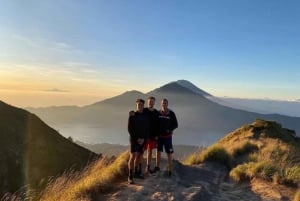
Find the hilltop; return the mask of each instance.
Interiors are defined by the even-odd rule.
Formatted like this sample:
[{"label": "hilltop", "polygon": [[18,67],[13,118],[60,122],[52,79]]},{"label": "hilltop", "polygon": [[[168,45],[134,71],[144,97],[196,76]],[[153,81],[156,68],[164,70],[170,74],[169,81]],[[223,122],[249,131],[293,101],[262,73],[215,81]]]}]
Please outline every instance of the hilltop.
[{"label": "hilltop", "polygon": [[[293,131],[284,128],[279,124],[275,122],[258,119],[252,123],[243,126],[230,133],[216,143],[200,153],[195,153],[183,164],[178,161],[174,161],[174,174],[170,177],[166,176],[164,172],[166,168],[166,161],[162,160],[162,171],[154,176],[147,176],[145,180],[140,180],[136,179],[134,185],[127,185],[126,179],[127,175],[127,167],[128,153],[124,153],[115,160],[102,160],[97,162],[95,166],[92,166],[73,182],[69,185],[59,186],[49,186],[47,191],[42,195],[42,200],[73,200],[97,201],[104,200],[118,201],[129,200],[159,200],[163,201],[172,200],[183,200],[194,201],[203,200],[212,201],[216,200],[229,201],[267,201],[271,200],[276,201],[299,201],[300,197],[300,191],[296,189],[300,182],[300,141]],[[60,189],[60,193],[55,193],[50,189]],[[65,176],[63,180],[68,180]]]},{"label": "hilltop", "polygon": [[64,171],[72,169],[74,171],[79,170],[90,162],[98,157],[98,155],[74,143],[61,135],[55,130],[46,124],[35,115],[23,109],[17,108],[0,101],[0,187],[0,198],[5,193],[13,193],[17,191],[28,192],[38,191],[44,188],[50,178],[62,174]]}]

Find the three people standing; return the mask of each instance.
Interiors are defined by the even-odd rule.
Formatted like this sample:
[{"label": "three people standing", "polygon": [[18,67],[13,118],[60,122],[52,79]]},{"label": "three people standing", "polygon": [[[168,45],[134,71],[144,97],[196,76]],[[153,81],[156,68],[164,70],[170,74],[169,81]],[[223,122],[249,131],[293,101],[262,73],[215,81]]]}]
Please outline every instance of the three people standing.
[{"label": "three people standing", "polygon": [[[138,171],[139,164],[143,154],[145,148],[147,152],[146,173],[152,173],[160,170],[160,165],[161,153],[164,148],[168,158],[168,175],[171,176],[172,172],[172,155],[174,151],[173,149],[172,138],[173,132],[178,126],[177,118],[174,112],[168,108],[168,100],[164,98],[161,102],[161,110],[157,111],[154,107],[155,101],[155,97],[149,97],[147,100],[147,108],[144,108],[144,100],[140,99],[137,99],[136,104],[136,110],[134,113],[133,111],[129,113],[128,127],[128,131],[130,136],[130,158],[128,163],[129,173],[128,182],[133,184],[133,177],[134,175],[139,178],[143,178],[136,174],[142,171]],[[153,171],[151,168],[152,150],[157,147],[156,158],[156,165]],[[135,174],[132,173],[135,168]]]}]

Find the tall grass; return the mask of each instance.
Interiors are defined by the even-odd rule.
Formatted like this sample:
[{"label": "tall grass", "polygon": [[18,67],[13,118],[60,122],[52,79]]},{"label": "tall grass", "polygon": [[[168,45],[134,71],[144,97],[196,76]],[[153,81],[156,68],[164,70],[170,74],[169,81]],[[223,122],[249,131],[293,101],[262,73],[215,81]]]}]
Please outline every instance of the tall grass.
[{"label": "tall grass", "polygon": [[197,164],[202,163],[206,161],[210,161],[217,162],[223,164],[227,167],[230,167],[231,165],[231,157],[228,153],[222,146],[216,145],[214,146],[212,146],[206,149],[199,154],[194,154],[189,157],[185,162],[187,164]]},{"label": "tall grass", "polygon": [[83,170],[79,173],[66,173],[60,177],[52,181],[50,181],[46,188],[42,193],[40,197],[40,201],[68,201],[85,200],[89,200],[89,197],[94,193],[104,192],[112,190],[112,184],[120,178],[124,177],[126,171],[127,165],[127,161],[129,156],[128,152],[123,152],[115,161],[111,163],[107,158],[102,159],[90,165]]},{"label": "tall grass", "polygon": [[296,186],[300,184],[300,138],[295,136],[294,132],[288,129],[282,128],[280,124],[272,121],[266,121],[258,118],[254,123],[242,127],[234,131],[218,141],[217,143],[209,147],[204,151],[199,154],[193,154],[184,162],[187,164],[198,164],[207,161],[217,161],[224,164],[228,167],[231,167],[230,176],[233,180],[241,181],[258,177],[276,183]]}]

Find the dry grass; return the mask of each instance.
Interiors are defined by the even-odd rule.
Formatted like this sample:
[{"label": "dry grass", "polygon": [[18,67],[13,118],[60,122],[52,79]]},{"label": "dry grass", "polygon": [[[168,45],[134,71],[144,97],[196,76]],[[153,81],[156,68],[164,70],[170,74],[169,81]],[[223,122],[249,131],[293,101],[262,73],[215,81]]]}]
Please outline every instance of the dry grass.
[{"label": "dry grass", "polygon": [[300,188],[295,194],[293,201],[300,201]]},{"label": "dry grass", "polygon": [[226,167],[230,167],[231,165],[231,157],[226,150],[222,146],[216,145],[215,146],[211,146],[204,150],[199,154],[193,154],[184,162],[187,164],[191,164],[189,165],[202,163],[208,161],[218,162],[225,165]]},{"label": "dry grass", "polygon": [[127,161],[129,156],[128,151],[122,154],[113,162],[106,158],[99,160],[85,168],[84,170],[78,173],[66,173],[60,177],[52,181],[50,181],[46,188],[42,193],[39,200],[46,201],[68,201],[85,200],[89,200],[90,194],[97,192],[105,192],[111,190],[114,182],[124,175],[127,165]]},{"label": "dry grass", "polygon": [[199,154],[192,154],[186,161],[187,164],[197,164],[209,160],[216,160],[224,164],[228,167],[233,167],[231,170],[230,175],[234,180],[239,181],[256,177],[271,181],[275,183],[295,186],[300,184],[300,140],[295,136],[294,132],[281,127],[281,125],[275,122],[258,119],[250,125],[246,125],[230,133],[215,144]]}]

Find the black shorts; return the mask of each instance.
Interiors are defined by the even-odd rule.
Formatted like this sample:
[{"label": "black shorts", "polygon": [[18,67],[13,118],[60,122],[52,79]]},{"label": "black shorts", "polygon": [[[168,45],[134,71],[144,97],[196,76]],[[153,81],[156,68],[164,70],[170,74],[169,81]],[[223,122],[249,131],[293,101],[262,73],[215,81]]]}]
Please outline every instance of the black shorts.
[{"label": "black shorts", "polygon": [[163,151],[163,146],[164,148],[166,153],[171,154],[174,152],[172,142],[172,137],[165,137],[167,138],[160,137],[157,142],[157,150],[161,152]]},{"label": "black shorts", "polygon": [[144,146],[145,142],[142,144],[141,145],[139,144],[135,141],[132,141],[131,139],[130,144],[130,152],[133,153],[137,152],[139,153],[143,153],[144,151]]}]

